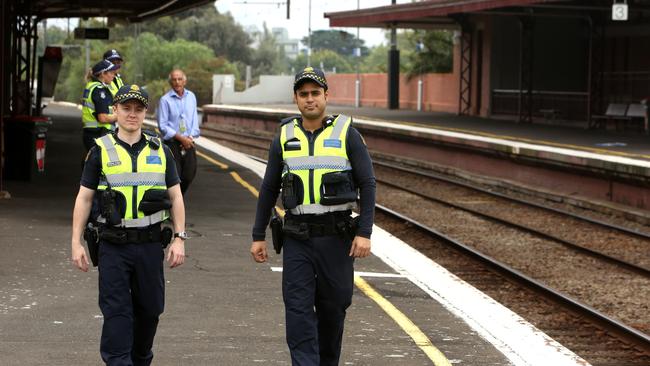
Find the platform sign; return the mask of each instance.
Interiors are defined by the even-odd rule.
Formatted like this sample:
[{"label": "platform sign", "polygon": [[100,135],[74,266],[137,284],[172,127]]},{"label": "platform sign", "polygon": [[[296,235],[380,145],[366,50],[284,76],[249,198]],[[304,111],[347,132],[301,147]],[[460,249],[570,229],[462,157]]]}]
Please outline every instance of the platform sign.
[{"label": "platform sign", "polygon": [[615,21],[627,21],[628,19],[628,7],[627,3],[614,3],[612,6],[612,20]]},{"label": "platform sign", "polygon": [[109,39],[109,28],[74,28],[74,39]]}]

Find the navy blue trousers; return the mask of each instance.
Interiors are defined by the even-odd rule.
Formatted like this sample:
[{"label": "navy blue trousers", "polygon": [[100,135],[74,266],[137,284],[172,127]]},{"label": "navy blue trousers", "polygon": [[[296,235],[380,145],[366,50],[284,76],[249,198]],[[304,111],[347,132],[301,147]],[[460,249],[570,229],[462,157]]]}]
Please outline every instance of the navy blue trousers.
[{"label": "navy blue trousers", "polygon": [[346,309],[350,306],[353,290],[353,258],[348,255],[352,243],[348,240],[343,240],[337,236],[315,237],[302,242],[285,236],[283,251],[283,297],[285,305],[286,327],[286,338],[290,351],[293,365],[307,366],[316,365],[338,365],[340,355]]},{"label": "navy blue trousers", "polygon": [[152,347],[160,315],[164,308],[164,282],[163,267],[164,253],[160,243],[137,244],[125,244],[117,245],[101,242],[99,249],[99,305],[104,317],[100,349],[102,359],[108,366],[131,366],[150,365],[153,358]]}]

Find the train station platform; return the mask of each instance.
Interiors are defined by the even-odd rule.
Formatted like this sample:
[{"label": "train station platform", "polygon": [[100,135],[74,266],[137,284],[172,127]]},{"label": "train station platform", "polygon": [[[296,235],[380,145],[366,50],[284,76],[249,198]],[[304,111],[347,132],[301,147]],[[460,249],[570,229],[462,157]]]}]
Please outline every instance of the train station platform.
[{"label": "train station platform", "polygon": [[[269,263],[255,264],[250,257],[251,227],[255,210],[255,188],[261,183],[260,163],[202,137],[198,142],[200,152],[198,175],[185,198],[187,213],[187,230],[192,238],[186,244],[187,259],[185,265],[172,270],[166,268],[166,305],[154,346],[154,365],[288,365],[290,360],[284,337],[284,314],[281,293],[281,258],[271,252]],[[77,108],[51,104],[46,111],[53,122],[49,132],[44,176],[29,182],[7,181],[6,188],[13,198],[0,200],[0,244],[4,252],[0,259],[0,352],[3,365],[96,365],[101,363],[98,350],[102,319],[97,303],[97,269],[83,274],[70,263],[70,231],[72,210],[78,186],[83,149],[80,136],[80,112]],[[583,365],[587,363],[511,312],[379,228],[375,228],[373,236],[373,256],[356,261],[356,287],[352,305],[348,311],[341,365]]]},{"label": "train station platform", "polygon": [[[650,160],[650,137],[643,132],[639,123],[632,125],[625,130],[588,129],[587,122],[578,122],[555,120],[544,121],[539,119],[532,123],[518,123],[511,120],[465,116],[440,112],[405,110],[391,110],[386,108],[345,106],[341,105],[328,105],[328,112],[334,114],[342,113],[363,120],[390,122],[424,126],[429,128],[468,133],[482,136],[508,139],[513,141],[528,142],[543,145],[562,147],[618,156],[625,156],[645,160]],[[294,104],[277,104],[275,105],[261,105],[255,107],[292,111],[298,112]]]}]

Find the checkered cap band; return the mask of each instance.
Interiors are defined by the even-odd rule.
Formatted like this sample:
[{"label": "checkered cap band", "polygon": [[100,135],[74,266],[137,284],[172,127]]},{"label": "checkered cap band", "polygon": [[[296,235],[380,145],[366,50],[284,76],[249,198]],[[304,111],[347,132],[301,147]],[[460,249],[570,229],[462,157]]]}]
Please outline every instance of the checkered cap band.
[{"label": "checkered cap band", "polygon": [[118,93],[114,98],[114,103],[120,103],[124,102],[128,100],[135,99],[139,101],[146,107],[148,107],[148,98],[143,95],[139,92],[128,92],[126,93],[120,94]]},{"label": "checkered cap band", "polygon": [[297,78],[294,83],[294,91],[296,91],[300,83],[304,82],[307,79],[315,81],[318,84],[326,90],[328,89],[327,82],[325,78],[320,76],[316,73],[308,72],[309,73],[304,73]]}]

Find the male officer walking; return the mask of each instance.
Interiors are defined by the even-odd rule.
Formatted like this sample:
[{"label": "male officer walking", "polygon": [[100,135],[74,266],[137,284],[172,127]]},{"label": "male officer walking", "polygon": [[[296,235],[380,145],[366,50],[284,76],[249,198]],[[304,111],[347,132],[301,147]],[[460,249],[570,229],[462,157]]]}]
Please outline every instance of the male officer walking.
[{"label": "male officer walking", "polygon": [[[163,244],[169,243],[171,236],[169,229],[161,229],[161,222],[168,218],[170,208],[175,234],[167,255],[171,269],[183,264],[185,256],[184,241],[187,237],[184,231],[185,211],[172,153],[156,138],[143,134],[141,129],[148,104],[148,94],[136,85],[127,85],[120,88],[114,99],[114,111],[117,116],[118,131],[96,139],[97,146],[91,149],[87,158],[74,208],[71,247],[73,264],[82,271],[88,271],[88,257],[81,243],[81,237],[89,217],[101,225],[97,231],[99,246],[99,303],[104,319],[100,348],[101,358],[110,366],[150,365],[153,357],[152,346],[160,315],[164,309]],[[89,240],[89,247],[96,248],[96,237]],[[91,237],[93,232],[87,230],[83,237]]]},{"label": "male officer walking", "polygon": [[[102,59],[109,61],[114,64],[119,68],[121,68],[124,62],[122,57],[116,49],[112,49],[105,52]],[[116,73],[114,78],[112,82],[108,86],[109,91],[111,92],[112,96],[115,96],[117,92],[121,87],[125,85],[124,81],[120,73]]]},{"label": "male officer walking", "polygon": [[[294,99],[302,116],[283,119],[280,133],[271,143],[268,162],[258,201],[251,251],[254,260],[261,263],[267,261],[267,245],[265,239],[265,229],[281,188],[283,204],[285,208],[283,270],[282,282],[286,321],[286,335],[293,365],[337,365],[340,357],[345,313],[350,304],[353,290],[353,258],[369,256],[370,252],[370,239],[374,217],[375,193],[376,185],[370,157],[362,137],[356,129],[351,127],[352,119],[345,115],[327,116],[325,112],[328,94],[325,76],[321,70],[308,67],[296,75],[294,83]],[[360,196],[360,220],[351,220],[351,211],[358,197],[357,192]]]},{"label": "male officer walking", "polygon": [[184,195],[196,174],[196,154],[194,140],[199,137],[200,133],[197,111],[197,102],[194,93],[186,89],[187,77],[181,69],[175,69],[170,72],[168,79],[172,89],[161,97],[157,113],[158,125],[164,140],[174,155],[178,172],[181,179],[181,190]]}]

